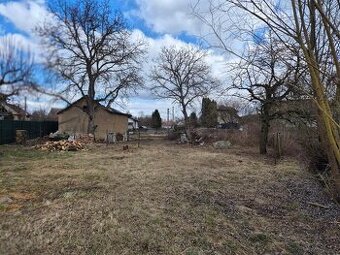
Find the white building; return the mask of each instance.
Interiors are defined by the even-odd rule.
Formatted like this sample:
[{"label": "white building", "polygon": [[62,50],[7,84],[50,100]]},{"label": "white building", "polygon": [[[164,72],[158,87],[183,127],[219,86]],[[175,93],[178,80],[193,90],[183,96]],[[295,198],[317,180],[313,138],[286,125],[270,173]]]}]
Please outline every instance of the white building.
[{"label": "white building", "polygon": [[132,117],[128,118],[128,129],[130,130],[134,130],[139,128],[139,126],[138,122],[140,122],[135,118]]}]

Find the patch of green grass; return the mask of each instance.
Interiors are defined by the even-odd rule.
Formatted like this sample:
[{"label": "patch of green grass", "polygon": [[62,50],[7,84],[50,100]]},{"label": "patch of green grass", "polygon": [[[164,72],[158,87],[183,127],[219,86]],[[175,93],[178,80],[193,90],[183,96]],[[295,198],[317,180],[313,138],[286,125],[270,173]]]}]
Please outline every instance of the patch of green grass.
[{"label": "patch of green grass", "polygon": [[203,253],[197,248],[189,248],[185,253],[185,255],[200,255]]},{"label": "patch of green grass", "polygon": [[287,251],[291,254],[296,255],[304,254],[303,248],[297,243],[295,242],[292,242],[288,243],[287,247]]},{"label": "patch of green grass", "polygon": [[298,209],[299,208],[299,204],[296,202],[291,202],[287,204],[287,209],[293,211]]},{"label": "patch of green grass", "polygon": [[11,160],[15,159],[22,160],[32,160],[47,159],[51,158],[52,159],[56,158],[63,159],[71,157],[71,153],[65,152],[51,152],[38,150],[33,148],[25,147],[21,146],[9,145],[6,146],[2,145],[1,147],[0,145],[0,150],[2,153],[2,160]]},{"label": "patch of green grass", "polygon": [[267,245],[270,241],[270,237],[264,233],[256,233],[252,234],[249,238],[249,239],[251,242],[259,244],[263,246]]},{"label": "patch of green grass", "polygon": [[234,254],[237,250],[237,244],[230,240],[228,240],[224,242],[224,244],[231,253],[232,251]]},{"label": "patch of green grass", "polygon": [[210,215],[206,215],[205,222],[207,225],[212,227],[216,225],[216,215],[212,214],[208,214]]},{"label": "patch of green grass", "polygon": [[2,204],[0,204],[0,211],[4,211],[6,208],[6,206]]},{"label": "patch of green grass", "polygon": [[15,165],[12,169],[11,167],[11,171],[19,172],[22,171],[29,170],[29,168],[25,165]]},{"label": "patch of green grass", "polygon": [[3,158],[6,159],[20,158],[23,159],[38,159],[48,153],[46,152],[45,152],[33,149],[30,149],[22,147],[16,147],[12,148],[8,147],[3,151]]}]

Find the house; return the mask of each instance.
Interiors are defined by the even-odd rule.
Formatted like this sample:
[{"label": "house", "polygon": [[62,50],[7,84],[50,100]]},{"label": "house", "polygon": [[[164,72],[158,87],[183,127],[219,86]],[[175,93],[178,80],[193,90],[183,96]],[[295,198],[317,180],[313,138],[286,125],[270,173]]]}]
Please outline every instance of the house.
[{"label": "house", "polygon": [[217,123],[219,128],[232,129],[238,129],[239,127],[239,125],[240,117],[239,117],[236,109],[232,107],[220,105],[217,109]]},{"label": "house", "polygon": [[56,121],[58,120],[58,112],[59,112],[63,109],[58,108],[54,108],[52,107],[47,115],[47,119],[49,120]]},{"label": "house", "polygon": [[29,114],[22,109],[18,106],[13,104],[11,104],[5,101],[0,101],[0,120],[29,120]]},{"label": "house", "polygon": [[136,118],[132,117],[129,117],[128,120],[128,129],[130,130],[134,130],[139,128],[139,122]]},{"label": "house", "polygon": [[[94,123],[96,127],[94,135],[97,140],[106,140],[107,136],[107,133],[114,133],[123,135],[127,133],[128,129],[128,118],[132,116],[114,109],[105,107],[96,101],[95,102],[95,106]],[[88,98],[86,96],[81,98],[64,109],[58,112],[58,116],[59,132],[65,132],[71,134],[83,134],[87,133],[88,127],[88,122],[89,118],[86,112],[87,104],[86,102]]]}]

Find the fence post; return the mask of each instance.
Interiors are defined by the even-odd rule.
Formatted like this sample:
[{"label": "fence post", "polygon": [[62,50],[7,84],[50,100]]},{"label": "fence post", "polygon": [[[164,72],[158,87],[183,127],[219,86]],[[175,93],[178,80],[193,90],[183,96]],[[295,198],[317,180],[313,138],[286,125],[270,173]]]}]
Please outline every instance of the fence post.
[{"label": "fence post", "polygon": [[276,132],[278,133],[274,133],[274,144],[275,156],[274,154],[275,160],[275,164],[276,164],[278,160],[282,157],[282,145],[281,136],[280,132]]}]

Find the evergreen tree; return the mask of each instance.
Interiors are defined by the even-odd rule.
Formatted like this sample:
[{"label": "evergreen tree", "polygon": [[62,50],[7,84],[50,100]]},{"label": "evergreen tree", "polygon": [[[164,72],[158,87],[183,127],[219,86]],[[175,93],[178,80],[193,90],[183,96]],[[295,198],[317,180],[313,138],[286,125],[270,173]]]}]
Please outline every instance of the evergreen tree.
[{"label": "evergreen tree", "polygon": [[201,120],[201,122],[202,126],[212,128],[216,127],[217,123],[217,104],[215,101],[208,98],[203,98],[202,101]]},{"label": "evergreen tree", "polygon": [[160,116],[159,111],[156,109],[152,114],[152,128],[156,128],[157,129],[162,127],[162,120]]},{"label": "evergreen tree", "polygon": [[192,112],[189,117],[190,125],[192,127],[197,127],[198,125],[198,120],[197,116],[195,112]]}]

